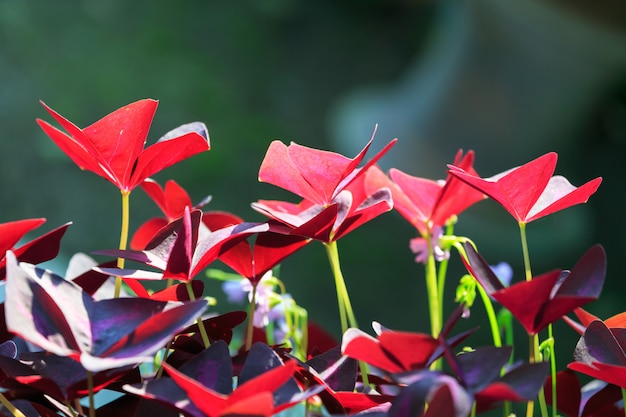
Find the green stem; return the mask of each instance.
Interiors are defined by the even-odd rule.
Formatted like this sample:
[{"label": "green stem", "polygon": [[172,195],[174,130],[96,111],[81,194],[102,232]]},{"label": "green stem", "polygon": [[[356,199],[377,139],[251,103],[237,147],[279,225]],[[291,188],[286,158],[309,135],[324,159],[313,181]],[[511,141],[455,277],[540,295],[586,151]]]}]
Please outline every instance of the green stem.
[{"label": "green stem", "polygon": [[[526,222],[519,222],[520,234],[523,254],[525,275],[526,281],[528,282],[532,281],[532,273],[528,248],[526,229]],[[534,363],[540,358],[539,349],[538,334],[529,335],[529,363]],[[540,390],[539,400],[542,416],[547,417],[546,408],[545,397],[543,394],[543,390]],[[533,415],[534,401],[528,401],[527,417],[531,417]]]},{"label": "green stem", "polygon": [[442,328],[442,318],[443,316],[439,300],[436,265],[435,261],[434,252],[432,246],[432,237],[429,233],[426,237],[426,242],[428,249],[428,253],[427,262],[425,268],[425,275],[429,307],[431,330],[431,334],[433,338],[437,338]]},{"label": "green stem", "polygon": [[495,347],[501,347],[502,345],[501,337],[497,319],[495,311],[492,303],[490,298],[486,292],[478,282],[477,288],[481,297],[486,313],[488,317],[489,324],[491,329],[493,342]]},{"label": "green stem", "polygon": [[[197,325],[205,348],[208,348],[210,345],[210,341],[205,327],[201,316],[196,319]],[[187,281],[185,286],[187,290],[189,298],[192,302],[196,299],[195,295],[193,291],[191,280]]]},{"label": "green stem", "polygon": [[525,274],[526,281],[532,281],[532,275],[528,248],[526,232],[526,223],[520,222],[519,225],[521,241],[522,246]]},{"label": "green stem", "polygon": [[[129,199],[130,191],[126,190],[121,190],[122,202],[122,219],[120,236],[119,247],[120,250],[125,250],[127,246],[129,230]],[[121,276],[117,276],[115,281],[114,298],[119,298],[121,290],[122,280]],[[119,257],[117,260],[117,268],[122,269],[124,268],[124,258]]]},{"label": "green stem", "polygon": [[[354,314],[346,285],[340,266],[337,242],[335,240],[328,243],[324,243],[327,253],[332,272],[334,276],[340,311],[340,316],[342,319],[342,335],[347,331],[348,327],[358,328],[358,324]],[[359,365],[364,386],[369,386],[368,375],[368,367],[366,363],[362,361],[359,361]],[[344,311],[344,316],[341,315],[342,310]]]},{"label": "green stem", "polygon": [[253,284],[252,289],[252,295],[249,307],[247,326],[246,333],[245,349],[248,351],[251,349],[253,338],[254,317],[256,304],[256,296],[257,284]]},{"label": "green stem", "polygon": [[551,372],[552,404],[552,413],[553,417],[557,417],[557,380],[556,375],[557,371],[556,364],[555,340],[553,334],[552,324],[550,323],[548,326],[548,338],[552,341],[552,345],[550,351],[550,366]]},{"label": "green stem", "polygon": [[10,402],[1,392],[0,394],[0,403],[15,417],[25,417],[25,415],[11,403]]},{"label": "green stem", "polygon": [[87,381],[89,397],[89,417],[95,417],[95,403],[94,398],[93,377],[91,371],[87,371]]},{"label": "green stem", "polygon": [[172,340],[170,340],[167,344],[164,351],[162,360],[156,373],[155,374],[155,379],[159,379],[162,375],[164,369],[163,365],[166,361],[170,350],[172,345]]},{"label": "green stem", "polygon": [[[499,326],[496,314],[491,299],[481,285],[477,282],[476,288],[477,288],[485,309],[488,319],[492,335],[493,342],[495,347],[501,347],[502,344]],[[467,255],[465,249],[461,243],[457,241],[454,246],[463,258],[467,261]]]},{"label": "green stem", "polygon": [[[445,283],[448,269],[449,259],[444,259],[439,263],[439,267],[437,277],[438,287],[439,305],[442,312],[443,312],[444,299]],[[449,221],[447,225],[446,224],[445,236],[452,236],[454,232],[454,227],[455,221]],[[441,316],[441,320],[443,321],[443,316]]]},{"label": "green stem", "polygon": [[337,243],[336,241],[332,241],[325,244],[332,272],[334,276],[339,304],[340,310],[340,315],[342,309],[344,310],[345,324],[342,320],[342,335],[350,327],[358,328],[358,326],[351,304],[348,292],[340,266]]},{"label": "green stem", "polygon": [[623,410],[626,417],[626,389],[622,387],[621,390],[623,402]]}]

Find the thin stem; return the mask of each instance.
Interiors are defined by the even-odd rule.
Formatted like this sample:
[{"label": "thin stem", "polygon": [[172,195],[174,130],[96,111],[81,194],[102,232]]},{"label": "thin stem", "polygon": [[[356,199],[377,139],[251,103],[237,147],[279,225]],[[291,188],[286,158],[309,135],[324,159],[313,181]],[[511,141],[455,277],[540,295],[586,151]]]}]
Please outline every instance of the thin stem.
[{"label": "thin stem", "polygon": [[337,243],[335,240],[325,244],[332,271],[334,275],[340,310],[343,306],[346,322],[342,322],[342,335],[350,327],[358,328],[358,326],[351,304],[348,292],[340,266]]},{"label": "thin stem", "polygon": [[25,415],[11,403],[10,402],[1,392],[0,394],[0,403],[15,417],[25,417]]},{"label": "thin stem", "polygon": [[478,282],[477,288],[481,297],[486,313],[488,317],[489,324],[491,329],[493,342],[495,347],[501,347],[502,345],[500,331],[496,315],[491,300],[486,292]]},{"label": "thin stem", "polygon": [[[121,190],[122,202],[122,218],[120,235],[119,248],[121,250],[125,250],[127,246],[129,230],[129,200],[130,190]],[[122,279],[121,276],[117,276],[115,281],[114,298],[119,298],[121,290]],[[119,257],[117,260],[117,268],[122,269],[124,268],[124,258]]]},{"label": "thin stem", "polygon": [[157,371],[155,375],[155,379],[159,379],[162,375],[164,368],[162,364],[166,362],[168,355],[169,351],[171,348],[172,344],[172,340],[170,340],[167,344],[165,348],[161,362]]},{"label": "thin stem", "polygon": [[[335,280],[336,288],[339,304],[340,312],[340,318],[343,317],[342,320],[347,319],[346,322],[342,321],[342,335],[347,331],[348,327],[358,328],[358,324],[354,314],[346,285],[340,266],[337,242],[335,240],[328,243],[324,243]],[[364,386],[369,386],[368,373],[368,367],[366,363],[362,361],[359,361],[359,365]],[[344,316],[341,315],[342,310],[344,311]]]},{"label": "thin stem", "polygon": [[[442,312],[443,312],[444,299],[445,283],[447,274],[447,270],[449,262],[449,258],[443,260],[439,263],[439,267],[437,277],[438,287],[439,305]],[[454,232],[454,227],[455,221],[449,221],[447,225],[446,224],[445,236],[452,236]],[[443,322],[443,315],[441,319]]]},{"label": "thin stem", "polygon": [[553,334],[552,324],[550,323],[548,326],[548,337],[552,342],[550,352],[551,383],[552,393],[552,413],[553,417],[557,417],[557,380],[556,375],[557,371],[556,364],[555,340]]},{"label": "thin stem", "polygon": [[65,404],[68,409],[69,412],[72,417],[77,417],[76,411],[74,409],[69,401],[70,400],[65,400]]},{"label": "thin stem", "polygon": [[257,284],[252,284],[252,295],[251,300],[249,305],[249,309],[247,325],[245,347],[246,351],[250,350],[252,345],[253,337],[254,318],[256,303]]},{"label": "thin stem", "polygon": [[[535,341],[533,337],[529,335],[528,338],[528,363],[535,363]],[[535,400],[529,400],[526,406],[526,417],[533,417],[535,409]]]},{"label": "thin stem", "polygon": [[[526,232],[526,222],[518,222],[519,226],[524,263],[525,277],[527,282],[532,281],[532,274]],[[538,334],[529,335],[529,363],[534,363],[540,360]],[[542,416],[547,417],[547,412],[545,398],[543,394],[543,390],[540,390],[539,400]],[[533,415],[534,403],[533,401],[528,401],[527,417],[531,417]]]},{"label": "thin stem", "polygon": [[95,403],[94,398],[93,377],[91,371],[87,371],[87,380],[89,396],[89,417],[95,417]]},{"label": "thin stem", "polygon": [[526,223],[520,222],[519,225],[523,255],[526,281],[532,281],[532,275],[528,248],[526,232]]},{"label": "thin stem", "polygon": [[[196,320],[197,325],[205,348],[208,348],[210,345],[210,341],[203,321],[200,315]],[[191,280],[186,282],[186,287],[190,301],[194,301],[196,299],[193,290]]]},{"label": "thin stem", "polygon": [[621,390],[623,402],[623,410],[626,417],[626,389],[622,387]]},{"label": "thin stem", "polygon": [[439,298],[437,280],[437,274],[434,253],[432,246],[432,237],[429,233],[426,237],[426,241],[428,249],[428,253],[427,262],[425,268],[425,275],[429,307],[431,330],[431,334],[433,338],[437,338],[442,328],[442,313]]},{"label": "thin stem", "polygon": [[[498,321],[491,299],[478,281],[477,284],[477,288],[485,309],[488,319],[490,327],[492,333],[492,337],[495,347],[501,347],[502,343]],[[467,261],[467,256],[464,246],[458,242],[454,244],[454,246],[463,258]]]}]

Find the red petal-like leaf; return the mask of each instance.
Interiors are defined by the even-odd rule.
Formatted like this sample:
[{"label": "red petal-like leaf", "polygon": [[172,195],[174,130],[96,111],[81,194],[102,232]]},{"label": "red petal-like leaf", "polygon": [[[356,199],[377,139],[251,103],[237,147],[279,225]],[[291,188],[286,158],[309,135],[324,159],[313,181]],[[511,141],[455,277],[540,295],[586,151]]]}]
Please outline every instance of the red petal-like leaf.
[{"label": "red petal-like leaf", "polygon": [[[15,249],[13,251],[19,261],[36,264],[50,260],[54,258],[59,254],[60,242],[71,223],[67,223],[43,235],[38,237]],[[0,265],[4,265],[1,261]]]},{"label": "red petal-like leaf", "polygon": [[166,168],[201,152],[210,150],[210,145],[207,139],[196,133],[192,132],[176,138],[153,144],[144,150],[139,156],[129,184],[128,189],[134,188],[147,178]]},{"label": "red petal-like leaf", "polygon": [[0,224],[0,252],[3,257],[7,250],[11,249],[25,235],[30,231],[38,227],[46,221],[44,218],[36,218],[34,219],[26,219],[3,223]]},{"label": "red petal-like leaf", "polygon": [[143,148],[158,104],[156,100],[144,99],[130,104],[114,111],[88,127],[81,129],[42,103],[45,108],[52,116],[69,134],[64,133],[42,120],[36,120],[46,134],[80,167],[91,171],[114,183],[121,190],[127,192],[134,188],[151,175],[187,157],[209,149],[208,138],[205,128],[198,130],[196,124],[189,124],[190,128],[184,126],[171,132],[160,141],[145,150]]},{"label": "red petal-like leaf", "polygon": [[376,339],[357,329],[348,329],[344,335],[342,345],[343,354],[352,358],[364,361],[376,367],[391,373],[395,373],[423,368],[427,365],[430,358],[439,345],[438,341],[425,334],[390,331],[383,331]]},{"label": "red petal-like leaf", "polygon": [[[395,183],[389,179],[378,167],[374,166],[369,169],[365,175],[365,191],[371,194],[382,188],[387,188],[391,191],[393,202],[393,208],[397,211],[423,235],[427,234],[427,229],[425,221],[430,214],[421,210],[425,207],[420,207],[412,202],[408,195]],[[392,169],[399,177],[401,171]]]},{"label": "red petal-like leaf", "polygon": [[71,135],[69,136],[47,122],[37,118],[37,122],[42,129],[63,152],[80,168],[84,170],[89,170],[115,184],[119,188],[119,181],[113,172],[105,165],[99,159],[97,150],[86,135],[77,127],[57,113],[48,107],[42,101],[42,104],[46,109]]},{"label": "red petal-like leaf", "polygon": [[[415,177],[396,169],[390,169],[389,175],[393,181],[406,196],[410,202],[411,206],[396,206],[396,209],[412,224],[417,227],[420,231],[425,229],[425,223],[430,219],[438,197],[443,185],[433,180],[423,178]],[[395,194],[394,196],[394,204],[395,202]],[[404,201],[400,198],[400,202]]]},{"label": "red petal-like leaf", "polygon": [[[450,217],[459,214],[466,209],[477,202],[487,198],[483,193],[466,184],[452,175],[448,174],[445,183],[440,192],[431,214],[431,220],[434,225],[444,226]],[[469,151],[464,157],[461,149],[459,150],[455,158],[454,165],[457,166],[472,175],[478,175],[473,167],[474,155],[474,151]]]},{"label": "red petal-like leaf", "polygon": [[144,250],[148,244],[154,237],[156,233],[168,224],[168,220],[164,218],[152,218],[143,223],[135,232],[132,237],[130,244],[130,248],[134,250]]},{"label": "red petal-like leaf", "polygon": [[154,293],[149,297],[153,300],[169,302],[167,301],[175,301],[180,302],[191,301],[188,289],[188,285],[191,285],[193,296],[194,294],[194,300],[202,298],[204,287],[204,282],[199,280],[192,280],[191,283],[179,283],[157,292]]},{"label": "red petal-like leaf", "polygon": [[243,223],[243,219],[233,214],[228,212],[218,211],[211,211],[203,213],[202,220],[203,224],[211,231],[213,231],[230,226],[238,224]]},{"label": "red petal-like leaf", "polygon": [[141,183],[141,187],[148,196],[154,201],[169,220],[173,220],[180,217],[184,214],[185,207],[192,207],[192,202],[187,192],[173,180],[166,181],[164,189],[154,180],[147,178]]},{"label": "red petal-like leaf", "polygon": [[296,362],[289,362],[284,365],[276,367],[251,380],[244,384],[237,387],[229,397],[214,391],[166,364],[164,366],[170,376],[188,395],[191,401],[208,416],[220,416],[235,413],[239,415],[262,416],[271,416],[274,411],[274,405],[272,392],[292,377],[296,367]]},{"label": "red petal-like leaf", "polygon": [[238,273],[250,280],[252,284],[258,283],[264,274],[278,264],[285,258],[293,253],[308,243],[309,241],[306,237],[280,234],[269,231],[257,234],[253,246],[251,246],[248,240],[240,242],[220,255],[219,259]]},{"label": "red petal-like leaf", "polygon": [[450,165],[450,174],[460,179],[495,200],[501,205],[520,223],[528,222],[528,214],[544,191],[555,169],[557,161],[557,154],[552,152],[544,155],[523,165],[490,178],[484,179],[466,172],[460,168]]},{"label": "red petal-like leaf", "polygon": [[512,313],[522,325],[529,334],[536,334],[548,324],[542,319],[541,314],[546,307],[548,303],[552,303],[562,314],[554,318],[555,320],[579,306],[577,300],[557,301],[551,301],[550,296],[561,275],[561,271],[556,270],[551,272],[534,277],[532,281],[526,281],[517,283],[510,287],[499,291],[491,295]]},{"label": "red petal-like leaf", "polygon": [[121,185],[128,185],[137,159],[143,150],[154,115],[158,105],[158,101],[147,99],[135,102],[118,109],[82,130],[97,150],[99,162],[109,168]]},{"label": "red petal-like leaf", "polygon": [[355,158],[351,159],[337,153],[315,149],[292,143],[288,146],[279,141],[273,141],[270,145],[259,170],[259,180],[284,188],[305,199],[322,206],[327,206],[346,187],[355,179],[361,175],[395,144],[395,139],[387,145],[359,170],[358,166],[364,158],[373,140],[373,135],[369,142]]},{"label": "red petal-like leaf", "polygon": [[553,176],[550,180],[546,188],[528,215],[527,223],[537,219],[578,204],[586,203],[589,197],[596,192],[603,178],[597,178],[588,182],[577,188],[573,186],[562,176]]},{"label": "red petal-like leaf", "polygon": [[423,417],[455,416],[454,399],[450,387],[444,384],[437,390],[428,403],[428,407]]},{"label": "red petal-like leaf", "polygon": [[337,153],[305,147],[292,142],[288,147],[279,141],[272,141],[259,170],[259,180],[275,185],[290,191],[299,196],[320,205],[326,205],[333,199],[335,190],[343,178],[351,162],[351,159]]}]

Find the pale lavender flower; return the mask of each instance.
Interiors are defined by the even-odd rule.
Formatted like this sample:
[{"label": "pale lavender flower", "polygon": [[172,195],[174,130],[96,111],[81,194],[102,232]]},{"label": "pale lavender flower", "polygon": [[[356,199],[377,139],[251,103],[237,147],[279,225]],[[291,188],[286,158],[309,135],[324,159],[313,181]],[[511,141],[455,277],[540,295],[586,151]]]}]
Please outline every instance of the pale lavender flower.
[{"label": "pale lavender flower", "polygon": [[[443,250],[440,246],[440,240],[443,235],[443,230],[440,226],[433,227],[431,242],[434,256],[436,261],[440,262],[449,259],[450,255],[449,251]],[[428,246],[427,241],[423,238],[419,237],[410,240],[410,248],[413,253],[417,255],[415,259],[416,263],[426,264],[428,257]]]}]

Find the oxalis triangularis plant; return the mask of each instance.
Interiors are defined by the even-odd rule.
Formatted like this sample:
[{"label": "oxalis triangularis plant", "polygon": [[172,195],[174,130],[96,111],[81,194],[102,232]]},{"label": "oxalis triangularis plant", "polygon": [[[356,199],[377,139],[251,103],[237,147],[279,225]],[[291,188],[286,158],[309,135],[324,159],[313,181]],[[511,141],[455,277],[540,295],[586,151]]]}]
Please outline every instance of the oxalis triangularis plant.
[{"label": "oxalis triangularis plant", "polygon": [[[396,143],[393,139],[372,158],[365,158],[373,139],[353,158],[292,143],[272,142],[260,165],[259,180],[288,190],[301,199],[293,202],[259,200],[251,207],[269,218],[264,222],[247,222],[232,213],[204,210],[208,198],[195,205],[186,191],[172,179],[161,185],[149,177],[210,147],[206,126],[198,121],[173,129],[150,146],[144,147],[158,102],[146,98],[121,108],[82,129],[44,104],[57,127],[44,120],[36,120],[44,131],[77,166],[105,178],[120,190],[122,212],[119,247],[99,250],[96,254],[107,259],[101,264],[84,253],[73,256],[63,277],[35,265],[56,257],[68,223],[19,246],[20,239],[46,221],[42,218],[0,223],[0,274],[5,287],[4,318],[1,322],[0,373],[2,416],[182,416],[361,415],[376,417],[504,415],[549,416],[623,416],[626,384],[626,311],[603,321],[581,308],[600,296],[606,273],[606,255],[601,245],[590,247],[570,269],[536,273],[532,268],[525,228],[533,221],[587,201],[600,185],[600,177],[577,187],[554,173],[558,156],[553,152],[486,179],[474,171],[474,152],[458,152],[443,181],[421,178],[393,169],[384,174],[375,163]],[[425,272],[425,294],[430,310],[430,334],[391,330],[375,322],[372,331],[360,329],[340,264],[338,241],[356,228],[395,208],[418,232],[409,244]],[[342,338],[338,341],[308,319],[306,310],[285,291],[292,277],[278,275],[278,267],[286,257],[319,241],[327,254],[336,289]],[[470,238],[454,235],[454,227],[464,209],[488,198],[501,205],[519,225],[525,279],[515,283],[486,261]],[[477,295],[485,311],[493,344],[473,347],[471,336],[477,330],[455,331],[455,325],[474,306]],[[129,244],[129,216],[131,193],[139,186],[164,213],[135,228]],[[220,279],[229,298],[249,303],[247,310],[218,313],[200,278]],[[448,261],[454,252],[468,269],[457,287],[457,300],[444,300]],[[559,346],[551,324],[562,318],[581,335],[576,347]],[[529,358],[515,358],[512,332],[519,325],[528,335]],[[565,366],[555,362],[555,349],[573,349],[572,361]],[[451,314],[444,316],[444,302],[458,304]],[[223,271],[212,266],[217,259],[233,270]],[[104,390],[110,395],[96,407]]]}]

